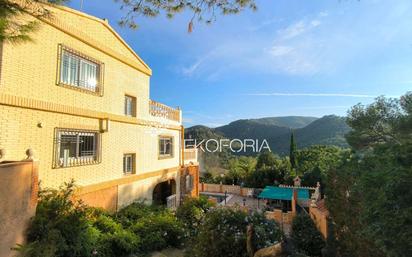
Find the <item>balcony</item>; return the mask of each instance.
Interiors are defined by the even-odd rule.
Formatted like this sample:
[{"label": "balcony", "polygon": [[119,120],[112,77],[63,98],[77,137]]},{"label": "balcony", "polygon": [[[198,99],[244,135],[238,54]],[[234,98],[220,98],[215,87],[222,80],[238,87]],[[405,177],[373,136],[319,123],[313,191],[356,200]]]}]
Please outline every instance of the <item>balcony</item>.
[{"label": "balcony", "polygon": [[155,117],[164,118],[172,121],[181,122],[181,113],[180,109],[175,109],[155,101],[151,100],[149,102],[149,109],[150,115],[154,116]]},{"label": "balcony", "polygon": [[185,149],[184,150],[184,163],[185,165],[192,164],[197,164],[198,162],[198,149],[196,148],[187,148]]}]

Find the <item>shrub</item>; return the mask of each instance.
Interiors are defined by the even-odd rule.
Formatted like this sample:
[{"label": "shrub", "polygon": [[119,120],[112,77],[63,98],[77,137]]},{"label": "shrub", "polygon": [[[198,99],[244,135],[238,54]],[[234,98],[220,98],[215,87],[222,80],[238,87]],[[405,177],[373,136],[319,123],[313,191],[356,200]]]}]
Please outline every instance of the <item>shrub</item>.
[{"label": "shrub", "polygon": [[270,220],[266,219],[264,215],[255,212],[250,215],[247,218],[248,223],[253,225],[254,230],[253,243],[255,249],[259,249],[271,246],[276,242],[280,241],[282,237],[282,233],[278,225],[274,220]]},{"label": "shrub", "polygon": [[143,202],[135,202],[123,208],[118,212],[117,212],[115,216],[116,218],[123,226],[128,227],[132,225],[138,220],[142,218],[168,212],[168,210],[162,206],[148,205]]},{"label": "shrub", "polygon": [[104,212],[100,212],[88,219],[93,220],[93,227],[98,230],[100,234],[98,242],[98,246],[96,248],[98,256],[112,257],[113,256],[127,256],[133,253],[136,253],[140,251],[140,237],[136,235],[131,231],[124,228],[121,224],[108,214]]},{"label": "shrub", "polygon": [[185,228],[189,235],[189,236],[193,236],[197,234],[199,227],[203,220],[206,214],[215,204],[211,203],[206,197],[202,196],[198,198],[186,198],[180,207],[179,205],[176,213],[176,217],[182,222]]},{"label": "shrub", "polygon": [[87,218],[87,208],[79,201],[72,201],[71,197],[74,190],[74,185],[72,181],[71,183],[64,184],[59,190],[41,190],[39,194],[39,200],[35,215],[32,219],[27,232],[27,244],[23,246],[17,247],[20,256],[31,257],[49,257],[78,257],[90,256],[97,244],[99,232],[92,228]]},{"label": "shrub", "polygon": [[303,253],[309,256],[321,256],[321,251],[325,244],[321,234],[317,229],[311,218],[306,214],[298,214],[294,219],[292,223],[292,233],[291,235],[292,241],[297,251],[298,252]]},{"label": "shrub", "polygon": [[144,252],[148,252],[152,251],[159,250],[169,247],[181,247],[184,240],[184,231],[183,226],[176,218],[173,214],[169,213],[160,213],[162,214],[151,215],[137,220],[134,224],[130,226],[130,230],[132,231],[141,238],[141,250]]},{"label": "shrub", "polygon": [[113,219],[112,217],[104,215],[99,215],[95,220],[93,225],[99,230],[103,233],[114,233],[121,230],[122,229],[122,225]]},{"label": "shrub", "polygon": [[[232,257],[247,257],[246,240],[246,230],[248,224],[252,224],[257,229],[256,238],[259,238],[258,243],[260,246],[265,245],[271,245],[280,240],[280,233],[277,225],[271,222],[267,222],[263,216],[256,214],[248,215],[244,212],[239,210],[226,208],[217,208],[209,211],[200,227],[198,234],[193,240],[192,245],[188,246],[187,256],[202,257],[219,257],[223,256]],[[275,231],[271,234],[269,231]]]},{"label": "shrub", "polygon": [[140,238],[132,232],[128,230],[124,229],[120,227],[112,233],[107,233],[102,235],[99,241],[99,245],[97,249],[98,256],[110,257],[119,256],[119,257],[123,256],[127,256],[133,253],[137,253],[140,248]]},{"label": "shrub", "polygon": [[246,236],[245,232],[246,228],[245,223],[247,215],[243,212],[225,208],[219,208],[210,211],[206,217],[204,222],[201,227],[197,236],[194,240],[194,245],[189,250],[187,256],[206,257],[216,257],[220,256],[235,257],[239,257],[246,256]]},{"label": "shrub", "polygon": [[140,238],[140,251],[145,253],[169,247],[181,247],[184,241],[184,231],[183,224],[179,221],[176,218],[168,209],[160,206],[152,206],[146,205],[142,202],[136,202],[122,209],[116,214],[116,218],[123,226],[131,231]]},{"label": "shrub", "polygon": [[32,219],[27,232],[27,244],[16,247],[21,257],[81,257],[94,256],[95,252],[101,257],[127,256],[140,250],[140,238],[132,232],[126,229],[115,219],[103,210],[95,208],[89,208],[80,201],[75,201],[72,196],[74,189],[74,185],[73,182],[65,184],[58,190],[49,189],[40,191],[39,198],[35,216]]}]

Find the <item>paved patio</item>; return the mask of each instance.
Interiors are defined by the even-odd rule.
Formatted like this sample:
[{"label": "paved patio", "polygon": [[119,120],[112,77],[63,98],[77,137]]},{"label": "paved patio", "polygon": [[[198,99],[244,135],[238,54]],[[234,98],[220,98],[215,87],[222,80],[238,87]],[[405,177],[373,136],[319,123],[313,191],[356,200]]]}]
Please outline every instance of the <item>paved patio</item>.
[{"label": "paved patio", "polygon": [[[226,204],[228,206],[233,206],[237,205],[240,206],[244,206],[244,205],[254,210],[257,210],[258,208],[258,199],[250,197],[245,197],[238,195],[233,195]],[[259,209],[263,209],[264,204],[262,200],[260,200],[259,203]],[[244,203],[244,199],[246,200]]]},{"label": "paved patio", "polygon": [[[244,201],[242,200],[246,199],[245,204],[245,206],[253,210],[259,210],[263,211],[265,206],[264,202],[261,198],[259,201],[259,205],[258,203],[258,199],[250,197],[245,197],[238,195],[232,195],[232,196],[228,201],[226,205],[227,206],[244,206]],[[284,222],[283,221],[280,225],[281,228],[286,235],[290,235],[291,229],[291,224]]]}]

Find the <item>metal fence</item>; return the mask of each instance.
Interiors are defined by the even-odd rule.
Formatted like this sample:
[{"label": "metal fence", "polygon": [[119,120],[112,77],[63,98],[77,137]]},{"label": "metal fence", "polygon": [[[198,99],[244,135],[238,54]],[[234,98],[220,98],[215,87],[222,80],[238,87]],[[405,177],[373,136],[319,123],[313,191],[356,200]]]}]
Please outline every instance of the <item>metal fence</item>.
[{"label": "metal fence", "polygon": [[174,209],[176,209],[177,205],[177,197],[175,193],[174,195],[172,195],[166,198],[167,202],[167,208]]}]

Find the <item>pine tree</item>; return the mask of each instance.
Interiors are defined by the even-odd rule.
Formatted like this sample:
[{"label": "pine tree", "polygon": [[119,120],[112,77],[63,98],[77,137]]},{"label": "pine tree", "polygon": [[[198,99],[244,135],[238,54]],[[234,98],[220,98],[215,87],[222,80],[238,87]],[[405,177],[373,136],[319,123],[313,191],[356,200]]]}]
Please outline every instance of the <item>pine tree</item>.
[{"label": "pine tree", "polygon": [[295,132],[291,131],[290,146],[290,152],[289,157],[292,169],[295,169],[297,166],[297,162],[295,154],[296,154],[297,146],[294,137],[294,133]]},{"label": "pine tree", "polygon": [[[164,13],[168,18],[172,18],[177,14],[186,11],[193,13],[188,26],[188,32],[192,32],[195,20],[199,21],[203,21],[208,24],[214,22],[218,12],[224,15],[235,14],[247,9],[256,10],[255,0],[222,0],[218,1],[204,0],[184,0],[174,1],[152,0],[115,0],[121,4],[120,9],[126,12],[119,22],[120,25],[127,26],[131,28],[137,28],[136,19],[141,16],[146,17],[154,17]],[[40,25],[37,19],[51,18],[52,14],[44,3],[63,5],[71,0],[24,0],[20,1],[10,0],[0,0],[0,42],[20,42],[31,41],[30,33],[34,32]],[[29,15],[38,18],[25,22],[22,18],[23,15]]]},{"label": "pine tree", "polygon": [[192,13],[192,17],[188,25],[188,33],[192,32],[195,21],[202,21],[209,24],[215,21],[218,13],[225,15],[236,14],[247,9],[257,10],[255,0],[188,0],[171,1],[157,0],[118,0],[121,5],[121,9],[126,11],[126,15],[120,20],[119,24],[123,26],[127,26],[131,28],[137,28],[136,19],[141,16],[146,17],[155,17],[161,14],[165,14],[167,18],[173,18],[176,14],[184,12]]},{"label": "pine tree", "polygon": [[0,0],[0,42],[8,42],[17,43],[31,40],[30,33],[34,32],[38,27],[39,23],[37,19],[24,21],[24,15],[29,15],[39,19],[50,19],[52,16],[44,2],[48,2],[50,4],[62,5],[70,0],[26,0],[22,1],[8,0]]}]

